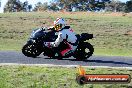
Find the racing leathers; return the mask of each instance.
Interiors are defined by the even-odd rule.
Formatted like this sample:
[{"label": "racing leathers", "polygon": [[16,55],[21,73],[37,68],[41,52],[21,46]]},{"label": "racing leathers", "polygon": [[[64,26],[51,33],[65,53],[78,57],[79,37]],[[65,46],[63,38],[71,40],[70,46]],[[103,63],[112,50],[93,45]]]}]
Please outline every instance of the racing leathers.
[{"label": "racing leathers", "polygon": [[68,26],[66,26],[58,32],[58,36],[56,40],[54,41],[56,42],[48,42],[44,43],[46,46],[51,47],[49,46],[58,47],[59,45],[62,41],[66,43],[68,45],[67,49],[63,50],[60,52],[62,56],[64,56],[76,50],[77,46],[77,39],[76,35],[72,29]]}]

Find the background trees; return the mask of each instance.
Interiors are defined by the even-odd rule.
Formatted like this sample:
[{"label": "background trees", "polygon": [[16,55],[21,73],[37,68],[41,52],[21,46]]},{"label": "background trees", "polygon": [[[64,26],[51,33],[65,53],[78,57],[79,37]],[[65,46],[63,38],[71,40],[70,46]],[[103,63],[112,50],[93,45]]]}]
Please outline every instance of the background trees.
[{"label": "background trees", "polygon": [[132,0],[126,2],[126,7],[125,11],[128,12],[132,12]]},{"label": "background trees", "polygon": [[1,6],[1,0],[0,1],[0,8]]},{"label": "background trees", "polygon": [[40,2],[38,2],[35,6],[34,10],[32,11],[43,11],[47,10],[48,6],[48,4],[47,3],[43,3],[43,4]]},{"label": "background trees", "polygon": [[23,3],[18,0],[8,0],[8,1],[4,7],[4,12],[16,12],[25,11],[23,12],[31,11],[32,7],[32,5],[30,5],[29,6],[28,1],[26,1]]},{"label": "background trees", "polygon": [[53,0],[50,4],[46,3],[43,3],[39,2],[36,4],[35,5],[34,9],[31,4],[28,3],[28,1],[26,1],[23,3],[18,0],[8,0],[8,1],[5,6],[4,8],[4,12],[17,12],[22,11],[26,12],[35,11],[47,11],[45,10],[56,11],[62,10],[69,11],[103,11],[101,10],[105,11],[118,12],[124,11],[122,12],[132,12],[132,0],[128,1],[125,3],[122,2],[117,0]]}]

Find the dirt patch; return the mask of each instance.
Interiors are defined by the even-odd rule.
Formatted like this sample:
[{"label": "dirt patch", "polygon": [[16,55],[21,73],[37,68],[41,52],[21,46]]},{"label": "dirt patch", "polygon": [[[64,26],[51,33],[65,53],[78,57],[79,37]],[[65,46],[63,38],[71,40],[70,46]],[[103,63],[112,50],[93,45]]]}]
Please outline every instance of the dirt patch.
[{"label": "dirt patch", "polygon": [[116,12],[106,13],[108,12],[104,13],[100,13],[102,12],[97,13],[93,12],[64,12],[62,13],[69,14],[75,14],[82,15],[82,14],[94,16],[98,15],[103,16],[114,16],[118,17],[123,16],[127,16],[132,17],[132,13],[126,13],[120,12]]},{"label": "dirt patch", "polygon": [[128,31],[124,34],[127,35],[132,35],[132,29],[131,31]]}]

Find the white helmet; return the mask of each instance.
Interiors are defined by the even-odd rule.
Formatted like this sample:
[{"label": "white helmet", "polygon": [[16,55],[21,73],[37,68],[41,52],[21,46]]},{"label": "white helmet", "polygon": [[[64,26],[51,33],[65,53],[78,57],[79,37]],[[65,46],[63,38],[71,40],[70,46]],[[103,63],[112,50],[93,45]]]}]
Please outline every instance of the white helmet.
[{"label": "white helmet", "polygon": [[65,27],[66,23],[64,19],[62,18],[57,18],[55,22],[54,20],[54,24],[55,30],[58,30],[56,31],[60,30]]}]

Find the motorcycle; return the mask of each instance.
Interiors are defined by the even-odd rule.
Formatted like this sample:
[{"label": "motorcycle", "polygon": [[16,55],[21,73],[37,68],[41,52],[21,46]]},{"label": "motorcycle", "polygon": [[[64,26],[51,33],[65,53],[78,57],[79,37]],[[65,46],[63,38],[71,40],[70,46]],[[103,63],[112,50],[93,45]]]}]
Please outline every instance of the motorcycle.
[{"label": "motorcycle", "polygon": [[60,51],[65,49],[67,46],[65,42],[64,41],[62,42],[61,43],[58,47],[54,47],[50,48],[44,45],[44,42],[53,42],[55,41],[57,37],[56,33],[57,33],[56,31],[52,29],[53,30],[48,30],[45,28],[38,28],[34,30],[33,31],[31,34],[29,39],[26,43],[22,48],[22,52],[25,56],[30,57],[34,57],[34,58],[38,56],[39,56],[42,52],[44,56],[47,56],[51,58],[57,58],[61,59],[63,58],[67,58],[71,56],[72,56],[78,60],[85,60],[91,56],[92,56],[92,55],[94,51],[94,50],[93,46],[89,43],[85,41],[93,38],[93,34],[83,33],[79,35],[78,33],[77,36],[76,34],[78,43],[77,48],[74,52],[71,52],[70,54],[63,56],[61,56]]}]

